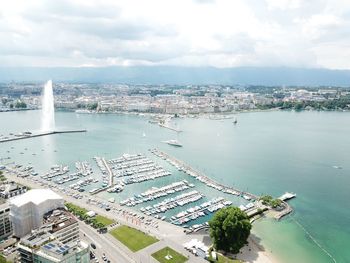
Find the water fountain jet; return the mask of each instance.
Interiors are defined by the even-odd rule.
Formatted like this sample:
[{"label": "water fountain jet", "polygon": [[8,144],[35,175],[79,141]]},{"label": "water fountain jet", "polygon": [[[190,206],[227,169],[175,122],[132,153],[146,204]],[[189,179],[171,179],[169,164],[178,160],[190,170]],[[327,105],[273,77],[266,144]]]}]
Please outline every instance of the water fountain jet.
[{"label": "water fountain jet", "polygon": [[54,103],[53,90],[52,85],[52,81],[50,80],[45,84],[42,99],[42,112],[41,127],[41,131],[43,132],[54,131],[55,127],[55,122]]}]

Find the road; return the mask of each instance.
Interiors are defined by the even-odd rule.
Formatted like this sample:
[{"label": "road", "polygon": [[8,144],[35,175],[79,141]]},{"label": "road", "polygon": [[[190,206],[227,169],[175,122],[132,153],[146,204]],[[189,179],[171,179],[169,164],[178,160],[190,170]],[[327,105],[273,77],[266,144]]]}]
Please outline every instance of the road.
[{"label": "road", "polygon": [[122,251],[107,239],[104,234],[100,234],[94,229],[84,223],[79,221],[79,229],[82,234],[81,239],[85,241],[89,244],[93,243],[96,245],[96,249],[90,248],[96,254],[96,258],[101,262],[103,261],[102,258],[104,252],[106,256],[112,263],[120,262],[121,263],[130,263],[135,261],[130,258],[126,253]]}]

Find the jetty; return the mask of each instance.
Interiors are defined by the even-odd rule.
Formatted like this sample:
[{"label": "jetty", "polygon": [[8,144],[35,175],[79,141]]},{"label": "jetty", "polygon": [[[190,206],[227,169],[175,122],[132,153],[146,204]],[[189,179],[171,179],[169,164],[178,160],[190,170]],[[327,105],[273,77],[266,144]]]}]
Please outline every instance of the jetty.
[{"label": "jetty", "polygon": [[183,130],[177,129],[166,124],[160,123],[158,123],[159,126],[165,128],[175,131],[179,133],[179,132],[183,132],[181,131]]},{"label": "jetty", "polygon": [[14,135],[11,137],[0,138],[0,143],[2,143],[19,140],[27,139],[44,136],[57,134],[74,133],[78,133],[87,132],[87,130],[86,129],[83,129],[79,130],[68,130],[56,131],[52,131],[36,133],[26,132]]},{"label": "jetty", "polygon": [[113,186],[113,171],[112,173],[111,169],[108,164],[104,158],[102,158],[102,161],[108,172],[109,178],[109,182],[107,186],[108,188],[112,186]]},{"label": "jetty", "polygon": [[[177,159],[162,151],[158,149],[151,149],[150,152],[177,168],[178,170],[183,172],[188,175],[195,178],[208,186],[224,193],[243,197],[245,199],[248,201],[259,201],[259,196],[246,191],[242,191],[236,188],[228,186],[223,185],[208,177],[200,171],[196,170],[189,165],[182,161]],[[295,197],[296,195],[292,193],[286,193],[278,198],[282,201],[283,209],[277,213],[274,217],[276,220],[280,220],[283,217],[291,213],[293,209],[286,201]],[[248,216],[253,216],[258,213],[258,207],[253,205],[252,207],[239,207],[244,210],[250,215]],[[262,210],[264,210],[268,207],[266,207]],[[247,212],[246,210],[251,210]]]},{"label": "jetty", "polygon": [[169,163],[174,166],[179,170],[180,170],[184,171],[187,175],[191,176],[204,183],[209,187],[211,187],[219,191],[229,194],[238,196],[242,196],[245,199],[249,201],[253,199],[254,200],[258,200],[259,198],[257,195],[228,186],[221,184],[210,178],[201,172],[197,170],[196,170],[184,162],[177,159],[158,149],[152,149],[154,150],[150,150],[150,152],[159,157],[165,160]]}]

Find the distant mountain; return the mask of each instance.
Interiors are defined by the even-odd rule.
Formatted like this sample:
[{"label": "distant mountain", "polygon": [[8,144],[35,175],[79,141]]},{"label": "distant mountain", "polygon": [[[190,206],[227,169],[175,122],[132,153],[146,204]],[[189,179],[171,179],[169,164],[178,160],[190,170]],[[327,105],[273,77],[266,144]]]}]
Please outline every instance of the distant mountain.
[{"label": "distant mountain", "polygon": [[133,67],[101,67],[97,68],[87,67],[63,67],[49,68],[27,67],[0,67],[0,82],[45,81],[49,79],[66,82],[113,83],[144,84],[177,84],[181,85],[188,84],[231,84],[254,85],[266,85],[268,86],[277,85],[338,86],[350,86],[350,70],[309,69],[302,68],[270,67],[266,68],[256,67],[220,68],[208,67],[187,67],[165,66],[137,66]]}]

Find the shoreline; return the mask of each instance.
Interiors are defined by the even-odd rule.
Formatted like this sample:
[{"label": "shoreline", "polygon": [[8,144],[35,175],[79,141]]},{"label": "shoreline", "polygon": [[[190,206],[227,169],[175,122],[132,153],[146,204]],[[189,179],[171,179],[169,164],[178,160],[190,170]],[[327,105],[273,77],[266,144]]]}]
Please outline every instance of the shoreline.
[{"label": "shoreline", "polygon": [[259,109],[241,110],[229,112],[211,113],[184,114],[178,114],[178,117],[175,117],[175,114],[165,113],[161,113],[139,112],[117,111],[113,112],[100,112],[96,111],[84,112],[76,112],[76,110],[72,109],[57,108],[56,111],[68,112],[72,112],[78,114],[86,115],[93,114],[105,114],[128,115],[134,115],[150,117],[157,117],[183,118],[199,118],[204,117],[210,119],[211,116],[215,116],[219,117],[221,116],[222,118],[215,119],[211,119],[211,120],[215,121],[229,119],[228,116],[232,117],[238,115],[238,114],[251,113],[266,112],[282,111],[307,112],[350,112],[350,110],[303,110],[297,111],[293,109],[282,109],[278,108],[264,109]]},{"label": "shoreline", "polygon": [[248,239],[248,245],[247,245],[241,249],[241,252],[237,255],[237,259],[239,259],[247,263],[281,263],[281,261],[276,258],[268,249],[267,247],[262,245],[263,244],[259,244],[258,238],[260,238],[255,234],[251,233]]}]

